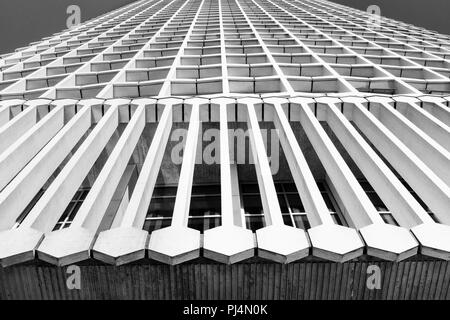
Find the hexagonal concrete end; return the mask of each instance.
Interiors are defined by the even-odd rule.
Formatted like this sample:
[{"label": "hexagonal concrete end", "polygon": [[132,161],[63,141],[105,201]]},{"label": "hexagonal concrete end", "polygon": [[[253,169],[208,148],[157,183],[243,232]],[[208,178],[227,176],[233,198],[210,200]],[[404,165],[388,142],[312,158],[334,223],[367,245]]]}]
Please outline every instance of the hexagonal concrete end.
[{"label": "hexagonal concrete end", "polygon": [[254,247],[255,249],[254,237],[252,231],[236,226],[222,226],[205,231],[203,241],[204,255],[205,257],[222,263],[229,264],[235,263],[252,257],[254,256]]},{"label": "hexagonal concrete end", "polygon": [[284,225],[273,225],[256,230],[256,234],[258,249],[258,256],[281,263],[289,263],[293,261],[298,260],[309,255],[309,251],[310,245],[309,240],[304,230]]},{"label": "hexagonal concrete end", "polygon": [[87,229],[79,227],[71,227],[52,232],[46,234],[44,239],[41,244],[37,249],[37,255],[39,259],[58,266],[65,266],[89,259],[90,257],[90,250],[95,237],[95,233]]},{"label": "hexagonal concrete end", "polygon": [[408,258],[418,253],[418,243],[410,232],[405,228],[387,224],[378,223],[376,224],[372,224],[362,228],[359,230],[367,246],[367,254],[379,258],[390,261],[400,261]]},{"label": "hexagonal concrete end", "polygon": [[166,228],[160,229],[152,232],[150,238],[148,250],[149,250],[149,257],[155,260],[172,265],[183,263],[183,262],[197,258],[200,256],[200,232],[197,230],[185,227],[171,226]]},{"label": "hexagonal concrete end", "polygon": [[17,228],[0,232],[0,262],[3,267],[5,267],[33,260],[35,256],[35,250],[44,237],[44,233],[31,228]]},{"label": "hexagonal concrete end", "polygon": [[336,262],[345,262],[360,256],[363,254],[364,244],[356,230],[338,225],[332,224],[328,224],[324,225],[320,225],[307,230],[311,241],[313,255],[324,259]]},{"label": "hexagonal concrete end", "polygon": [[149,233],[145,230],[132,227],[122,228],[121,227],[104,231],[100,233],[92,249],[93,257],[96,259],[112,265],[121,265],[142,259],[144,259]]},{"label": "hexagonal concrete end", "polygon": [[420,242],[420,250],[422,254],[429,256],[446,260],[450,260],[450,226],[436,223],[426,223],[413,227],[411,230]]}]

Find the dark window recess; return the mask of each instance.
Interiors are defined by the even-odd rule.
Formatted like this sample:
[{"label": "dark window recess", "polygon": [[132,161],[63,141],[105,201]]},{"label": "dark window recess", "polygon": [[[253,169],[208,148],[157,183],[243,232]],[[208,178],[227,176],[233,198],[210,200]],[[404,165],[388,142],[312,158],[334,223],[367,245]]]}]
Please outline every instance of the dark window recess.
[{"label": "dark window recess", "polygon": [[166,197],[162,198],[152,198],[149,209],[147,215],[148,219],[150,217],[157,218],[155,217],[167,218],[171,218],[172,216],[173,211],[175,202],[175,197]]},{"label": "dark window recess", "polygon": [[[307,214],[299,196],[295,183],[290,182],[288,183],[275,183],[275,187],[277,192],[277,196],[283,216],[283,220],[286,225],[304,229],[310,228],[310,224],[307,218]],[[265,226],[264,214],[259,189],[257,184],[241,184],[240,188],[243,201],[243,205],[245,213],[247,227],[253,231]],[[332,217],[335,222],[340,225],[346,225],[342,218],[338,213],[336,208],[332,200],[332,196],[329,192],[324,182],[318,182],[318,186],[321,193]]]},{"label": "dark window recess", "polygon": [[263,213],[263,209],[261,199],[259,194],[257,195],[247,195],[243,194],[242,196],[243,200],[244,208],[246,214],[249,214],[258,215]]},{"label": "dark window recess", "polygon": [[289,226],[293,226],[292,220],[291,216],[287,214],[283,214],[282,216],[284,224]]},{"label": "dark window recess", "polygon": [[384,212],[389,211],[385,204],[382,201],[376,192],[370,184],[369,182],[365,181],[359,181],[360,184],[363,189],[374,206],[378,212]]},{"label": "dark window recess", "polygon": [[309,229],[310,228],[310,224],[306,216],[307,215],[294,215],[293,218],[295,222],[295,226],[298,228],[305,230]]},{"label": "dark window recess", "polygon": [[221,199],[220,195],[212,195],[214,196],[206,195],[202,196],[191,196],[190,211],[188,215],[198,217],[216,215],[220,215],[221,207]]},{"label": "dark window recess", "polygon": [[287,194],[286,197],[288,201],[292,213],[301,213],[305,212],[305,210],[298,194]]},{"label": "dark window recess", "polygon": [[164,228],[170,226],[171,222],[171,219],[156,219],[152,220],[145,220],[143,229],[149,232],[150,233],[156,230]]},{"label": "dark window recess", "polygon": [[75,195],[66,208],[64,212],[58,221],[53,230],[54,231],[62,229],[69,227],[72,223],[76,215],[87,195],[90,189],[84,188],[77,191]]},{"label": "dark window recess", "polygon": [[395,219],[391,213],[381,213],[380,215],[384,221],[385,223],[397,226],[399,226],[398,222]]},{"label": "dark window recess", "polygon": [[[192,189],[188,223],[188,227],[204,232],[204,231],[215,227],[220,226],[221,220],[220,211],[221,213],[221,204],[220,185],[194,185]],[[154,188],[153,196],[148,210],[143,229],[152,232],[159,229],[167,227],[171,225],[172,216],[176,198],[177,187],[173,186],[163,186]]]},{"label": "dark window recess", "polygon": [[221,218],[219,217],[204,217],[196,218],[198,217],[194,218],[190,218],[188,222],[188,227],[191,228],[195,229],[201,232],[220,226],[221,222]]},{"label": "dark window recess", "polygon": [[254,232],[259,229],[265,227],[264,217],[261,215],[255,216],[247,215],[245,218],[247,229],[249,229],[253,231]]},{"label": "dark window recess", "polygon": [[[192,191],[188,223],[188,227],[198,230],[202,232],[221,225],[221,193],[220,185],[194,185]],[[170,226],[175,202],[177,188],[173,186],[164,186],[160,187],[155,187],[144,225],[144,229],[150,232],[166,227]],[[310,228],[310,224],[296,187],[294,183],[276,183],[275,186],[283,220],[286,225],[304,229],[305,230]],[[257,183],[245,183],[240,185],[240,194],[243,207],[245,213],[244,217],[246,226],[249,230],[255,231],[266,226],[259,188]],[[345,225],[343,219],[338,213],[333,202],[332,197],[324,183],[319,182],[318,185],[326,204],[333,219],[337,224]]]},{"label": "dark window recess", "polygon": [[23,221],[28,215],[39,200],[42,196],[44,194],[45,190],[42,189],[38,191],[38,192],[32,200],[28,205],[23,211],[17,219],[15,224],[13,228],[16,228],[20,226],[20,225]]},{"label": "dark window recess", "polygon": [[332,213],[331,216],[334,222],[339,225],[343,225],[343,223],[340,217],[337,213]]},{"label": "dark window recess", "polygon": [[431,210],[425,203],[410,186],[403,179],[399,179],[411,194],[418,202],[422,207],[430,216],[436,223],[440,223],[440,221],[439,220]]}]

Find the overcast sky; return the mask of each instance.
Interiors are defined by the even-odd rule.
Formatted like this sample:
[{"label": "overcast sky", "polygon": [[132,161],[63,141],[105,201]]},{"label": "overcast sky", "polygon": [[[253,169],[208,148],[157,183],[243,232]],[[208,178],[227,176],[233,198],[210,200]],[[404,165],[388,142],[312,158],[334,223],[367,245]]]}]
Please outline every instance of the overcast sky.
[{"label": "overcast sky", "polygon": [[349,6],[366,11],[370,5],[378,5],[381,10],[381,15],[433,30],[446,34],[450,34],[450,20],[449,16],[450,12],[450,0],[331,0],[334,2]]},{"label": "overcast sky", "polygon": [[50,35],[66,28],[66,21],[69,16],[66,12],[69,5],[78,5],[81,10],[81,19],[84,21],[97,16],[132,2],[132,0],[0,0],[0,53],[5,53],[14,51],[18,47],[25,46],[29,43]]},{"label": "overcast sky", "polygon": [[[80,6],[82,22],[131,2],[133,0],[0,0],[0,53],[11,52],[20,47],[66,28],[66,21],[68,17],[66,10],[68,6],[74,4]],[[450,34],[450,22],[449,18],[450,8],[450,0],[333,0],[333,1],[360,9],[365,11],[369,5],[375,4],[380,6],[382,15],[397,19],[444,33]]]}]

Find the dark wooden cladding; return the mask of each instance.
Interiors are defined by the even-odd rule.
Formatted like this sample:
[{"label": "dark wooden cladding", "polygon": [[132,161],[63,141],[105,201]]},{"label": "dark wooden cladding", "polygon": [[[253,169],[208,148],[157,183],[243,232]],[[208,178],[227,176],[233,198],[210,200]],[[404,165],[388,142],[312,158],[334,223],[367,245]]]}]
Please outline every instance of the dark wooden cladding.
[{"label": "dark wooden cladding", "polygon": [[[0,269],[0,300],[17,299],[152,299],[166,300],[173,299],[222,299],[307,300],[319,299],[328,300],[356,300],[429,299],[450,300],[450,262],[435,260],[415,260],[396,263],[380,261],[353,261],[341,264],[328,262],[315,262],[302,261],[285,265],[262,262],[252,262],[229,265],[210,263],[190,263],[174,266],[159,264],[137,264],[118,267],[93,265],[81,265],[81,290],[68,290],[66,284],[68,276],[66,268],[38,265],[24,265]],[[382,278],[381,290],[369,290],[366,284],[368,276],[367,268],[373,264],[380,266]]]}]

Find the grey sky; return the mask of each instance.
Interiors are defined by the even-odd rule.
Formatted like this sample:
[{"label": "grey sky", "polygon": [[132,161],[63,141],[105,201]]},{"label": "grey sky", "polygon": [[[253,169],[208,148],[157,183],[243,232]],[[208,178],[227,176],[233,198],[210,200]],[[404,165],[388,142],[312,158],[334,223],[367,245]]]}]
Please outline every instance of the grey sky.
[{"label": "grey sky", "polygon": [[450,0],[331,0],[334,2],[349,6],[366,11],[370,5],[378,5],[381,10],[381,15],[433,30],[446,34],[450,34],[450,21],[449,17],[450,9]]},{"label": "grey sky", "polygon": [[[15,49],[59,31],[65,28],[67,19],[66,8],[73,3],[81,7],[82,21],[92,18],[133,1],[131,0],[0,0],[0,53],[11,52]],[[381,7],[382,15],[397,19],[444,33],[450,34],[450,24],[448,16],[450,7],[450,0],[332,0],[336,2],[364,10],[370,5],[375,4]]]},{"label": "grey sky", "polygon": [[66,21],[68,17],[66,10],[69,5],[80,5],[82,22],[132,2],[132,0],[0,0],[0,53],[4,53],[11,52],[20,47],[66,28]]}]

